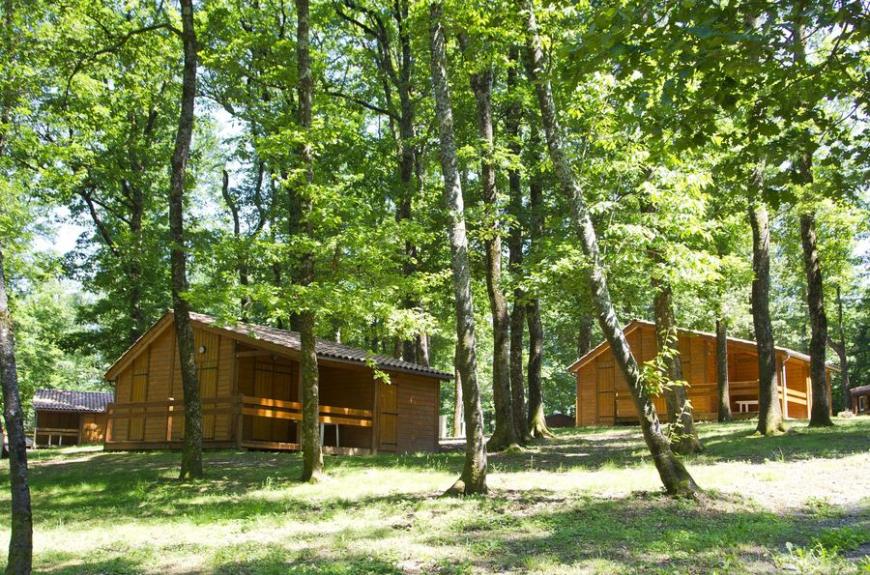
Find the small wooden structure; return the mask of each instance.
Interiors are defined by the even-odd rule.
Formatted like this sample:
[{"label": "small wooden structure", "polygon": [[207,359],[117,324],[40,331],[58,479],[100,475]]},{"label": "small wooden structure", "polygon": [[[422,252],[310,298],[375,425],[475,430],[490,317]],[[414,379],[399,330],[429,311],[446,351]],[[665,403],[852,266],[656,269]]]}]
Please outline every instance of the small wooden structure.
[{"label": "small wooden structure", "polygon": [[35,413],[35,425],[33,433],[34,446],[41,447],[101,443],[104,439],[106,424],[106,416],[107,406],[113,401],[113,394],[109,392],[75,391],[64,390],[42,389],[36,391],[32,403]]},{"label": "small wooden structure", "polygon": [[[222,325],[207,315],[193,313],[194,348],[202,398],[204,446],[209,447],[230,447],[277,450],[299,450],[302,412],[299,333],[251,324]],[[452,378],[450,374],[406,361],[319,339],[316,348],[318,358],[321,436],[326,452],[341,453],[400,452],[437,451],[440,402],[440,381]],[[180,448],[184,433],[183,394],[172,311],[167,313],[115,362],[104,376],[116,385],[115,403],[109,405],[106,450]],[[388,383],[377,376],[380,371],[390,378]]]},{"label": "small wooden structure", "polygon": [[870,414],[870,384],[849,389],[850,403],[852,411],[855,415]]},{"label": "small wooden structure", "polygon": [[[638,422],[638,414],[622,373],[615,363],[606,340],[570,366],[568,370],[576,376],[576,425],[610,425]],[[685,379],[688,384],[687,395],[693,407],[695,420],[716,420],[718,413],[715,334],[683,329],[678,331],[678,345]],[[728,368],[731,409],[735,417],[756,415],[758,408],[758,358],[756,342],[737,338],[728,338]],[[808,419],[812,403],[812,391],[809,369],[810,356],[793,350],[776,347],[776,370],[779,389],[779,399],[784,417],[792,419]],[[635,319],[623,330],[637,360],[641,364],[654,358],[658,352],[654,323]],[[667,412],[664,397],[656,397],[655,404],[660,418],[667,422]],[[830,369],[827,373],[828,395],[830,405]]]}]

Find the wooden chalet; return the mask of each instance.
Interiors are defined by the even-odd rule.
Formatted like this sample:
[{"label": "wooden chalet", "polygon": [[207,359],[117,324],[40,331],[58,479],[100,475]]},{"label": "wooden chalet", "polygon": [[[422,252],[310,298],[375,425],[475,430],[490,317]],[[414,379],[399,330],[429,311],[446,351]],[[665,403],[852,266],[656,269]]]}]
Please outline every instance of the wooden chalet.
[{"label": "wooden chalet", "polygon": [[870,414],[870,384],[849,389],[849,398],[851,410],[855,415]]},{"label": "wooden chalet", "polygon": [[[609,344],[605,341],[571,365],[568,370],[575,375],[577,392],[575,417],[577,425],[609,425],[638,422],[638,414],[626,382],[611,353]],[[683,329],[678,329],[678,345],[685,379],[688,384],[687,393],[693,407],[695,420],[716,420],[718,415],[716,356],[716,334]],[[758,356],[755,342],[737,338],[728,338],[728,368],[731,411],[737,418],[750,416],[758,412]],[[809,367],[810,357],[803,353],[776,346],[776,369],[780,401],[784,417],[788,419],[808,419],[812,403],[812,390]],[[653,359],[658,353],[654,323],[635,319],[624,328],[625,335],[639,364]],[[664,397],[656,397],[655,404],[660,418],[667,422],[667,412]],[[826,373],[830,405],[830,368]]]},{"label": "wooden chalet", "polygon": [[[300,422],[302,418],[299,333],[270,327],[248,324],[223,325],[208,315],[192,313],[195,358],[202,397],[204,446],[280,450],[300,449]],[[450,379],[452,375],[406,361],[319,339],[315,347],[318,357],[321,436],[325,452],[353,453],[434,451],[438,448],[440,381]],[[104,376],[115,384],[115,402],[108,407],[106,450],[132,450],[180,448],[184,432],[183,393],[172,311],[167,313],[118,359]],[[376,377],[376,370],[389,375],[389,384]]]},{"label": "wooden chalet", "polygon": [[34,446],[56,446],[101,443],[104,439],[106,426],[106,414],[108,405],[113,401],[113,394],[104,392],[57,390],[51,389],[36,390],[32,403],[35,414],[35,425],[33,433]]}]

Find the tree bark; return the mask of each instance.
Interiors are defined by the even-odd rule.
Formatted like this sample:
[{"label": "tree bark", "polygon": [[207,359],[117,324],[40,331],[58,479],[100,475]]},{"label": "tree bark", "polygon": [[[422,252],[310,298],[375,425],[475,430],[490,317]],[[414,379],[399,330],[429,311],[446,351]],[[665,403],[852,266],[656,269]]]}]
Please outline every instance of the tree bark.
[{"label": "tree bark", "polygon": [[[523,232],[522,228],[523,198],[521,176],[519,170],[513,167],[508,171],[509,193],[509,210],[513,219],[509,232],[508,244],[509,254],[509,270],[515,285],[513,292],[513,305],[510,315],[510,387],[514,426],[520,441],[524,442],[529,438],[527,419],[523,363],[525,316],[525,295],[521,285],[523,274]],[[507,81],[508,95],[511,99],[507,109],[505,123],[509,149],[518,160],[521,155],[520,126],[522,115],[521,96],[517,87],[518,81],[519,51],[518,47],[512,47],[509,54],[510,64]]]},{"label": "tree bark", "polygon": [[[686,388],[680,383],[685,381],[683,373],[681,357],[679,351],[678,334],[673,307],[672,287],[666,280],[653,277],[652,283],[655,290],[654,307],[656,326],[656,337],[659,353],[664,353],[664,362],[669,383],[664,392],[671,430],[671,442],[673,450],[681,454],[689,454],[702,451],[702,447],[695,430],[691,406],[688,401]],[[661,266],[663,262],[662,255],[655,251],[654,258]]]},{"label": "tree bark", "polygon": [[594,318],[590,315],[584,313],[580,316],[579,323],[577,341],[577,357],[580,358],[586,355],[592,348],[592,334]]},{"label": "tree bark", "polygon": [[716,366],[717,374],[718,422],[723,423],[732,421],[732,414],[730,406],[730,399],[728,369],[727,328],[727,322],[723,317],[716,320]]},{"label": "tree bark", "polygon": [[[487,444],[488,451],[501,451],[518,443],[518,434],[514,424],[510,379],[510,341],[509,337],[510,321],[506,299],[501,287],[502,250],[494,153],[494,135],[492,115],[492,99],[493,71],[490,65],[481,71],[470,75],[470,84],[475,97],[478,134],[482,146],[481,155],[481,178],[485,225],[485,267],[486,283],[493,329],[493,401],[495,413],[495,428]],[[463,35],[460,40],[467,59],[469,56]]]},{"label": "tree bark", "polygon": [[441,1],[433,1],[430,5],[430,25],[431,73],[436,107],[435,111],[439,128],[440,158],[444,182],[444,200],[448,211],[457,336],[457,365],[461,377],[466,427],[466,447],[464,468],[458,481],[449,489],[447,493],[468,495],[486,493],[487,455],[483,432],[483,422],[477,377],[475,327],[462,188],[458,172],[452,113],[446,67],[446,38],[442,23],[443,7]]},{"label": "tree bark", "polygon": [[459,362],[459,349],[457,344],[455,349],[454,360],[454,376],[455,380],[454,385],[455,398],[454,398],[453,421],[453,437],[464,437],[464,430],[463,401],[462,386],[462,379],[461,374],[458,368]]},{"label": "tree bark", "polygon": [[[543,356],[543,326],[540,313],[540,298],[535,294],[531,294],[526,305],[526,314],[529,333],[529,352],[527,372],[528,382],[528,418],[526,423],[529,436],[536,438],[545,438],[553,436],[546,423],[543,401],[542,376]],[[543,189],[540,176],[536,174],[530,178],[529,186],[530,192],[530,236],[532,253],[538,250],[543,234],[544,222]],[[533,135],[531,146],[536,149],[539,139]]]},{"label": "tree bark", "polygon": [[811,327],[810,356],[810,370],[812,390],[812,403],[809,426],[813,427],[833,425],[830,414],[831,407],[829,402],[826,372],[826,356],[828,337],[827,318],[824,306],[822,273],[820,265],[815,226],[815,217],[813,213],[800,214],[800,232],[803,250],[803,256],[807,282],[807,301]]},{"label": "tree bark", "polygon": [[203,477],[202,452],[202,415],[199,384],[195,365],[193,332],[190,320],[190,306],[186,298],[188,287],[186,268],[186,251],[183,219],[186,169],[189,158],[194,119],[194,104],[196,95],[197,51],[192,0],[181,0],[182,22],[182,38],[184,54],[181,107],[172,161],[170,193],[170,232],[172,240],[171,257],[172,295],[175,327],[181,370],[185,412],[185,424],[180,479]]},{"label": "tree bark", "polygon": [[[0,430],[0,453],[4,450],[4,432],[8,438],[10,505],[10,537],[5,575],[29,575],[32,570],[33,538],[33,527],[24,423],[25,416],[20,398],[15,352],[14,324],[9,305],[6,283],[4,253],[4,238],[0,235],[0,391],[2,391],[4,430]],[[5,71],[16,56],[13,0],[4,0],[3,5],[2,52],[0,56],[0,134],[0,163],[4,157],[8,140],[7,127],[11,125],[12,115],[18,96],[15,86]]]},{"label": "tree bark", "polygon": [[[30,491],[28,481],[28,466],[24,425],[24,414],[20,399],[15,356],[15,347],[13,322],[9,306],[4,269],[3,246],[0,244],[0,382],[2,386],[5,426],[8,434],[9,448],[11,507],[11,528],[6,575],[30,575],[32,567],[33,532]],[[10,3],[6,1],[6,25],[10,26]]]},{"label": "tree bark", "polygon": [[[827,319],[824,304],[823,278],[817,244],[815,212],[810,211],[800,214],[800,232],[807,283],[807,303],[811,326],[810,357],[810,371],[812,390],[812,403],[809,427],[832,426],[826,372],[826,357],[828,336]],[[804,23],[805,2],[799,1],[794,6],[794,14],[792,40],[794,59],[797,66],[804,67],[806,58],[805,52]],[[795,164],[797,181],[808,188],[813,185],[812,162],[812,150],[804,149],[800,153]]]},{"label": "tree bark", "polygon": [[551,159],[559,186],[571,206],[573,222],[577,230],[583,251],[589,262],[588,279],[600,326],[611,347],[615,360],[624,375],[638,412],[644,437],[667,493],[674,496],[694,496],[699,488],[678,457],[674,454],[662,429],[654,406],[644,384],[639,368],[615,314],[599,252],[597,237],[580,188],[575,181],[571,164],[565,152],[550,82],[544,76],[544,56],[531,0],[518,0],[519,8],[524,11],[527,21],[526,36],[529,58],[529,75],[534,84]]},{"label": "tree bark", "polygon": [[[315,482],[320,479],[323,471],[323,460],[319,429],[319,388],[315,330],[316,315],[309,302],[299,314],[299,328],[301,344],[300,367],[302,380],[303,404],[302,436],[303,462],[302,481]],[[296,0],[297,20],[297,67],[299,110],[298,126],[306,132],[306,141],[310,136],[312,117],[313,82],[310,55],[310,20],[308,0]],[[309,239],[314,236],[310,188],[314,178],[313,159],[310,144],[307,140],[300,148],[300,156],[305,172],[304,180],[298,202],[304,230]],[[309,251],[302,255],[298,280],[301,286],[309,286],[314,280],[314,254]]]},{"label": "tree bark", "polygon": [[[763,201],[759,199],[753,202],[749,209],[749,218],[752,229],[753,247],[752,314],[758,353],[759,393],[759,410],[757,432],[764,435],[785,431],[778,395],[775,358],[775,349],[769,307],[770,277],[769,251],[770,247],[768,213]],[[754,184],[760,194],[762,182],[761,166],[757,166],[754,178]]]}]

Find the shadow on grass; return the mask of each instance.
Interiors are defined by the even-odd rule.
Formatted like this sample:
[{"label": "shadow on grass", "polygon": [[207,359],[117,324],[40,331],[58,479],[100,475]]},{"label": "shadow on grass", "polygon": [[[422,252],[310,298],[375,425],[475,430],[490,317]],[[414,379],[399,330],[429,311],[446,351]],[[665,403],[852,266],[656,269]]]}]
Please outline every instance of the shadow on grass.
[{"label": "shadow on grass", "polygon": [[[512,514],[489,513],[458,522],[449,533],[433,539],[433,543],[444,545],[460,543],[493,572],[562,571],[569,567],[584,573],[690,573],[729,572],[749,563],[773,563],[772,554],[786,553],[786,544],[807,545],[820,533],[830,531],[827,520],[800,514],[778,514],[756,509],[738,497],[719,494],[699,503],[671,500],[658,494],[635,494],[627,498],[612,500],[588,498],[566,500],[554,510],[552,505],[513,508]],[[862,515],[841,518],[836,529],[853,523],[866,533],[870,518],[866,512]],[[836,552],[829,559],[836,560]]]}]

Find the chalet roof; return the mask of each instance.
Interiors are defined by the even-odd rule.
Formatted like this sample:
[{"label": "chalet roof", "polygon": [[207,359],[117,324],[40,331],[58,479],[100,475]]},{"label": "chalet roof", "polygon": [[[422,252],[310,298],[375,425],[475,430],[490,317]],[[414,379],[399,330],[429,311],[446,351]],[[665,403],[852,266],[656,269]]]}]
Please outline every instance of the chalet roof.
[{"label": "chalet roof", "polygon": [[865,385],[863,386],[854,387],[849,389],[849,393],[852,395],[861,395],[866,393],[870,393],[870,385]]},{"label": "chalet roof", "polygon": [[[400,371],[433,377],[444,380],[453,378],[452,374],[411,362],[380,354],[374,354],[362,349],[318,338],[316,342],[316,351],[318,358],[327,359],[366,365],[375,365],[380,369],[387,371]],[[239,322],[232,324],[221,323],[217,318],[204,314],[191,312],[190,316],[192,323],[218,330],[254,346],[259,342],[264,342],[296,352],[301,351],[301,340],[298,332],[254,324]],[[149,334],[170,325],[174,313],[170,310],[118,359],[109,369],[106,374],[106,379],[113,379],[118,366],[122,365],[139,347]]]},{"label": "chalet roof", "polygon": [[[568,372],[574,372],[583,365],[609,348],[608,340],[605,340],[576,361],[568,367]],[[655,327],[655,323],[646,320],[634,319],[623,330],[626,335],[642,327]],[[786,355],[806,362],[810,362],[810,356],[806,354],[787,348],[776,346],[775,350]],[[714,333],[688,329],[678,328],[679,333],[689,334],[715,340],[716,336]],[[733,337],[728,337],[728,342],[747,346],[755,349],[757,345],[756,341]]]},{"label": "chalet roof", "polygon": [[113,393],[109,392],[76,391],[47,389],[36,390],[32,403],[35,410],[96,413],[102,413],[106,411],[107,405],[113,401]]}]

